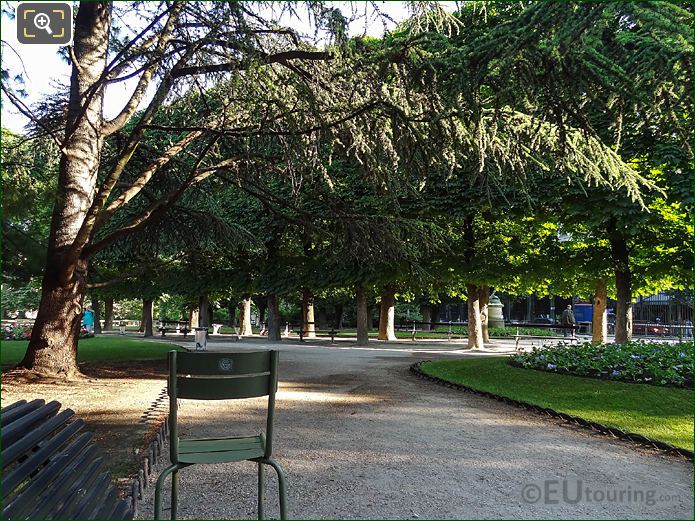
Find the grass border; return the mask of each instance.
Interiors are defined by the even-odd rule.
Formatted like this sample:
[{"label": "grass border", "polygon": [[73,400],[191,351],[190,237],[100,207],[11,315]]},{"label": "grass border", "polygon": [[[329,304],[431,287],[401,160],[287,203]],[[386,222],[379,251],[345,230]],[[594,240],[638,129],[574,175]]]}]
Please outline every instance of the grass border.
[{"label": "grass border", "polygon": [[432,362],[432,360],[422,360],[411,365],[409,370],[419,378],[430,381],[443,386],[483,396],[532,411],[536,413],[560,419],[586,429],[642,446],[646,445],[657,449],[671,455],[681,456],[693,461],[694,456],[693,451],[671,445],[661,441],[651,439],[639,434],[626,432],[620,429],[608,426],[579,417],[556,411],[550,408],[544,408],[531,403],[506,397],[461,384],[454,383],[425,373],[421,368],[422,364]]}]

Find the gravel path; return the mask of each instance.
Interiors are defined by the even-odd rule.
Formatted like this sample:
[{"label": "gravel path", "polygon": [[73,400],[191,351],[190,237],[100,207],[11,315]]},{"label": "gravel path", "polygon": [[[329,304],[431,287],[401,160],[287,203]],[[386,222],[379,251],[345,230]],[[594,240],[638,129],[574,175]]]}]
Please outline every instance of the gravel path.
[{"label": "gravel path", "polygon": [[[399,346],[359,349],[343,344],[339,347],[282,344],[276,423],[275,456],[287,471],[290,517],[315,519],[396,518],[596,518],[693,519],[693,468],[690,462],[649,452],[540,417],[502,403],[423,382],[410,375],[407,367],[416,360],[449,356],[469,356],[453,347],[429,346],[406,348]],[[255,518],[256,466],[245,461],[239,464],[195,466],[182,470],[178,518],[203,519]],[[259,432],[261,424],[255,415],[265,407],[265,399],[228,402],[180,402],[181,435],[202,437]],[[266,515],[278,517],[275,479],[270,468]],[[241,343],[209,343],[209,350],[255,349],[269,345],[245,341]],[[153,488],[149,486],[140,507],[140,518],[152,518]],[[567,489],[567,501],[562,498],[563,482]],[[583,491],[576,502],[578,486]]]}]

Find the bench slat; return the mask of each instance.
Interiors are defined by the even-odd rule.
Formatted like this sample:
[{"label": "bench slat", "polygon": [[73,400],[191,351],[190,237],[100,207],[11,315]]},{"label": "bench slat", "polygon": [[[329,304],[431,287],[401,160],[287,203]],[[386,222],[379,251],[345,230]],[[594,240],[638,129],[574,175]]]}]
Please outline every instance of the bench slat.
[{"label": "bench slat", "polygon": [[[5,408],[10,410],[6,413],[4,408],[0,419],[0,425],[4,427],[14,421],[22,417],[32,411],[45,405],[45,401],[41,399],[37,399],[27,403],[25,400],[21,400],[24,402],[15,408],[13,404]],[[3,433],[3,445],[4,443],[4,431]]]},{"label": "bench slat", "polygon": [[97,458],[90,461],[86,471],[80,475],[64,494],[63,498],[70,498],[69,500],[65,499],[62,503],[59,508],[53,508],[46,517],[56,519],[69,519],[74,518],[74,512],[80,507],[79,500],[84,493],[80,491],[86,490],[94,484],[98,477],[103,462],[101,458]]},{"label": "bench slat", "polygon": [[15,420],[7,426],[3,427],[1,435],[2,447],[5,449],[24,436],[27,431],[31,429],[34,424],[50,417],[56,414],[60,408],[60,402],[53,401]]},{"label": "bench slat", "polygon": [[68,408],[60,412],[61,404],[54,400],[47,404],[42,400],[21,400],[2,409],[2,451],[0,457],[3,461],[2,492],[2,519],[132,519],[132,509],[128,502],[118,498],[118,489],[111,484],[111,476],[105,467],[103,458],[98,457],[98,448],[92,441],[94,433],[88,432],[79,433],[86,423],[79,419],[73,420],[74,412]]},{"label": "bench slat", "polygon": [[29,434],[21,438],[3,451],[1,457],[4,467],[8,466],[16,461],[26,452],[30,450],[38,444],[42,439],[46,438],[53,432],[65,424],[74,414],[73,410],[67,409],[50,419],[49,421],[31,430]]},{"label": "bench slat", "polygon": [[83,433],[64,451],[52,459],[50,464],[25,487],[3,510],[3,518],[7,519],[26,518],[28,513],[33,510],[31,517],[39,519],[43,517],[63,499],[65,491],[82,473],[90,463],[90,459],[96,454],[97,449],[95,445],[87,446],[91,438],[90,433]]},{"label": "bench slat", "polygon": [[94,498],[103,492],[103,489],[107,487],[110,481],[110,477],[105,473],[98,472],[104,462],[99,458],[93,463],[98,464],[97,470],[90,470],[86,478],[70,495],[71,501],[66,503],[61,511],[52,517],[55,519],[85,519],[84,514],[80,515],[91,503]]},{"label": "bench slat", "polygon": [[51,455],[73,435],[83,427],[84,422],[80,420],[72,423],[51,439],[35,453],[22,463],[15,468],[8,474],[4,474],[2,484],[2,493],[4,498],[32,473],[51,457]]},{"label": "bench slat", "polygon": [[25,400],[20,400],[18,401],[13,403],[0,409],[0,414],[4,415],[11,410],[22,405],[26,404],[28,402]]}]

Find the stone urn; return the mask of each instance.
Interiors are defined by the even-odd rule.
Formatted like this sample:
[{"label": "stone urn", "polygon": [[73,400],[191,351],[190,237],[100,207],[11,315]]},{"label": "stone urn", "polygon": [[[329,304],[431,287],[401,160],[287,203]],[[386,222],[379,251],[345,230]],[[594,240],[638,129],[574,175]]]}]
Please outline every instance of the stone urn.
[{"label": "stone urn", "polygon": [[488,323],[489,327],[498,327],[503,328],[504,326],[503,305],[498,297],[494,293],[490,298],[488,305]]}]

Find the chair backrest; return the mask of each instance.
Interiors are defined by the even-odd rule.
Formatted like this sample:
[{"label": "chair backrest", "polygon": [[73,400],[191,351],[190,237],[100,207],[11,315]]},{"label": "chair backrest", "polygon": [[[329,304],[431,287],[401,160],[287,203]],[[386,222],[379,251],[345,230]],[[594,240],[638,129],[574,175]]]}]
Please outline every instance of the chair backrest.
[{"label": "chair backrest", "polygon": [[171,397],[206,400],[250,398],[274,394],[277,388],[277,351],[265,351],[230,353],[198,353],[169,351],[169,393]]},{"label": "chair backrest", "polygon": [[[279,352],[275,350],[265,351],[226,353],[208,353],[170,351],[168,355],[169,367],[168,392],[170,400],[169,426],[172,440],[178,440],[177,415],[177,398],[208,400],[239,399],[268,396],[266,427],[265,456],[270,457],[272,453],[272,446],[275,398],[277,388]],[[170,444],[172,462],[178,462],[178,441]]]}]

